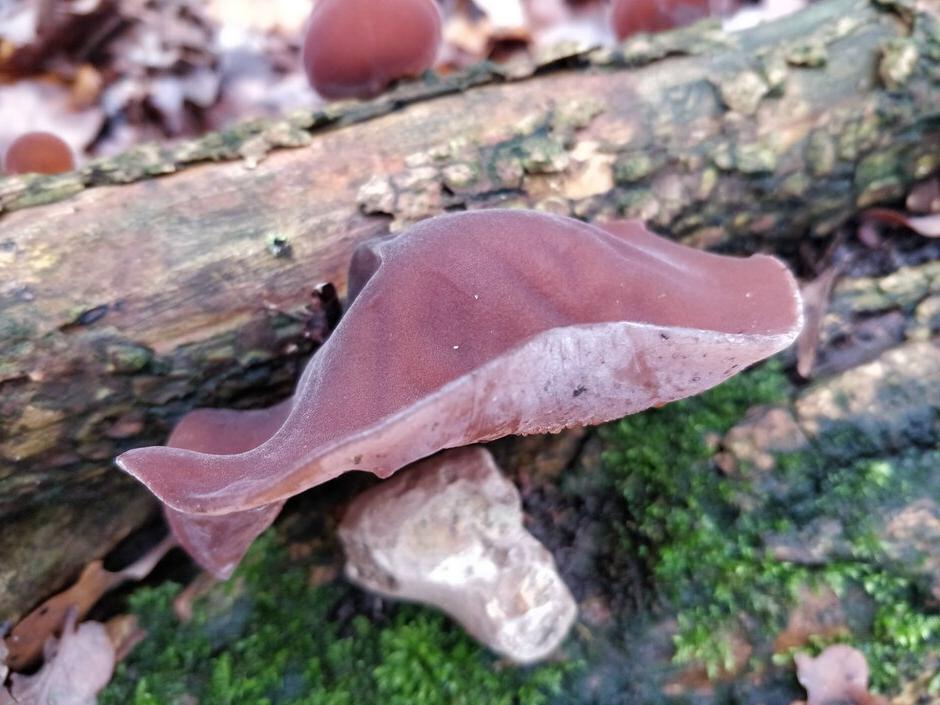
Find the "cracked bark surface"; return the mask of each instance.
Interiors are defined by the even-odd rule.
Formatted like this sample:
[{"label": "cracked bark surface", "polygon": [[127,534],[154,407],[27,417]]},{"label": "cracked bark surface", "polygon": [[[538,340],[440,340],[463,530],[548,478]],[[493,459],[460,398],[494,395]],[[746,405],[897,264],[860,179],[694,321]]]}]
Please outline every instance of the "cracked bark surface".
[{"label": "cracked bark surface", "polygon": [[[348,257],[358,241],[448,209],[512,206],[534,207],[591,219],[634,215],[688,243],[726,249],[792,251],[801,237],[825,237],[861,207],[890,200],[940,165],[940,8],[934,3],[828,0],[796,16],[735,36],[708,25],[629,42],[617,51],[576,52],[547,58],[537,66],[477,67],[466,73],[407,85],[368,104],[344,104],[271,122],[254,122],[175,147],[144,147],[65,176],[0,179],[0,518],[9,532],[27,531],[38,508],[74,507],[76,512],[112,512],[104,498],[124,489],[137,501],[120,510],[142,520],[147,504],[109,462],[125,448],[162,442],[176,417],[196,405],[258,406],[286,396],[311,345],[304,335],[313,286],[329,280],[343,290]],[[22,609],[21,599],[0,604],[0,613]],[[3,548],[0,565],[21,561]],[[75,555],[75,566],[92,556],[90,549]]]}]

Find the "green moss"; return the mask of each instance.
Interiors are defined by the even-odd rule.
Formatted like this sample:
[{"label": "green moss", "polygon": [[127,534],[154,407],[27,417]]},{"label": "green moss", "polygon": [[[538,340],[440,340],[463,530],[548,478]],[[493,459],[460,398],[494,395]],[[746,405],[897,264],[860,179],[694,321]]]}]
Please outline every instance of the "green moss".
[{"label": "green moss", "polygon": [[719,635],[727,632],[743,605],[775,617],[781,592],[797,579],[799,570],[767,565],[761,554],[759,536],[737,530],[733,510],[711,465],[714,447],[708,442],[729,430],[753,404],[779,402],[786,398],[787,383],[776,367],[768,366],[749,374],[739,376],[702,396],[622,420],[601,433],[606,445],[605,470],[626,500],[631,516],[626,549],[636,551],[647,559],[659,588],[680,612],[676,657],[679,662],[700,661],[713,673],[729,664],[732,656],[728,641]]},{"label": "green moss", "polygon": [[495,659],[439,614],[415,607],[396,609],[387,624],[379,625],[359,615],[345,622],[334,614],[352,589],[338,586],[308,587],[305,567],[291,564],[271,533],[259,540],[234,578],[197,602],[192,620],[182,625],[173,615],[172,602],[180,587],[172,585],[136,590],[130,603],[149,635],[119,667],[111,684],[100,697],[101,705],[180,705],[195,701],[203,705],[364,705],[371,702],[392,705],[500,705],[542,705],[560,686],[568,665],[554,665],[531,669],[499,668]]},{"label": "green moss", "polygon": [[[871,599],[873,616],[866,624],[854,625],[848,640],[868,655],[874,687],[888,691],[922,668],[928,653],[940,652],[940,616],[925,608],[916,574],[886,556],[873,525],[875,508],[899,506],[915,487],[924,487],[940,455],[913,450],[897,457],[864,457],[864,449],[853,443],[856,460],[842,463],[829,454],[839,439],[828,438],[805,451],[777,456],[772,486],[756,485],[762,478],[724,476],[713,464],[717,441],[754,405],[786,403],[789,384],[773,363],[737,377],[703,395],[622,420],[603,429],[605,476],[626,500],[626,522],[619,528],[623,550],[639,554],[647,563],[658,591],[677,613],[676,661],[702,663],[713,676],[734,662],[729,634],[744,632],[759,653],[769,654],[774,637],[784,624],[800,587],[826,583],[841,591],[860,588]],[[790,534],[821,520],[837,520],[844,529],[840,551],[818,567],[777,560],[766,547],[768,537]]]},{"label": "green moss", "polygon": [[645,179],[661,166],[663,160],[653,156],[647,152],[631,152],[619,156],[613,165],[614,177],[617,183],[628,184],[639,182]]},{"label": "green moss", "polygon": [[[855,629],[852,634],[835,640],[819,638],[812,639],[807,648],[798,649],[816,655],[831,643],[844,642],[860,649],[865,655],[871,670],[871,687],[877,692],[894,691],[902,684],[922,673],[931,657],[940,653],[940,616],[926,612],[917,606],[920,601],[916,585],[908,578],[863,562],[833,562],[822,568],[818,577],[843,596],[850,587],[860,587],[871,603],[870,607],[871,619],[863,629]],[[792,652],[780,654],[779,662],[786,662],[793,656]]]}]

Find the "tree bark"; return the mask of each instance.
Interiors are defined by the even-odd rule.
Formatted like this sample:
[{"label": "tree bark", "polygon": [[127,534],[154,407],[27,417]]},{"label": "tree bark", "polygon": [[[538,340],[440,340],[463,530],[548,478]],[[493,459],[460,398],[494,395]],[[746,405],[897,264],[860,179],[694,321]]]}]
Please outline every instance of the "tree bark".
[{"label": "tree bark", "polygon": [[479,66],[465,73],[406,85],[372,103],[340,105],[275,121],[258,121],[174,147],[145,146],[66,176],[0,179],[0,522],[46,503],[79,500],[124,488],[126,481],[110,464],[126,448],[162,442],[175,419],[195,405],[246,406],[267,404],[287,394],[311,345],[307,337],[311,291],[320,282],[333,282],[342,292],[350,253],[361,240],[446,210],[503,206],[533,207],[590,219],[638,216],[686,243],[737,250],[775,249],[787,253],[803,235],[825,237],[862,207],[900,197],[910,183],[937,170],[940,152],[940,11],[933,0],[828,0],[781,21],[731,36],[708,24],[651,38],[636,38],[619,49],[570,53],[530,66]]}]

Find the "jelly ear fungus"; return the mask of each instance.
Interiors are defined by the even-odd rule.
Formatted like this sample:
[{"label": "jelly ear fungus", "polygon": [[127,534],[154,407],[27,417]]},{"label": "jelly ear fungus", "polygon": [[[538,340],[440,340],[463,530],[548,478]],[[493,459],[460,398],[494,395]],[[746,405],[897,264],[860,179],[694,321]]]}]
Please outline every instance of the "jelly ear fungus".
[{"label": "jelly ear fungus", "polygon": [[447,215],[424,221],[395,237],[362,247],[353,260],[354,299],[336,329],[308,364],[291,399],[267,411],[198,410],[184,418],[167,446],[130,450],[118,458],[118,465],[144,483],[166,505],[177,535],[196,560],[222,577],[229,573],[253,539],[271,522],[285,499],[354,469],[384,477],[434,452],[515,434],[551,433],[569,427],[601,423],[704,391],[791,344],[802,327],[802,307],[795,281],[782,262],[762,254],[743,259],[701,252],[658,237],[634,221],[595,226],[567,218],[528,211],[490,210]]},{"label": "jelly ear fungus", "polygon": [[434,0],[318,0],[309,19],[303,47],[303,62],[311,86],[325,99],[373,98],[397,79],[419,75],[432,66],[439,50],[442,34],[442,17]]},{"label": "jelly ear fungus", "polygon": [[9,145],[5,152],[3,162],[3,171],[9,175],[33,173],[50,175],[72,171],[76,167],[71,148],[59,136],[46,132],[29,132],[20,136]]},{"label": "jelly ear fungus", "polygon": [[738,0],[613,0],[611,11],[611,22],[618,38],[622,40],[638,33],[655,33],[685,26],[709,17],[730,14],[738,7]]}]

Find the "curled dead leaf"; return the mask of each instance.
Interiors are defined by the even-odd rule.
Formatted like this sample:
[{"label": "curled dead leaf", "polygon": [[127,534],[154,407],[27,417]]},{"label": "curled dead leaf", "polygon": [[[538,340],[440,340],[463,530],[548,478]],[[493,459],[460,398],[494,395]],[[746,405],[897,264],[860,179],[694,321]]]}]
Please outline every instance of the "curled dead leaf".
[{"label": "curled dead leaf", "polygon": [[820,655],[814,658],[804,653],[799,653],[794,657],[798,679],[807,692],[807,705],[833,705],[837,703],[853,703],[857,705],[880,705],[884,700],[868,691],[869,669],[865,656],[857,649],[843,644],[837,644],[826,648]]},{"label": "curled dead leaf", "polygon": [[521,0],[472,0],[472,4],[487,17],[491,25],[497,33],[504,31],[525,31],[528,26],[528,20],[526,8]]},{"label": "curled dead leaf", "polygon": [[207,15],[221,27],[252,31],[260,33],[279,32],[288,36],[292,35],[299,36],[310,13],[310,3],[293,0],[272,0],[262,3],[252,0],[208,0],[205,11]]},{"label": "curled dead leaf", "polygon": [[139,560],[120,571],[114,572],[105,569],[101,561],[94,561],[86,566],[77,582],[69,588],[47,600],[17,624],[7,638],[5,646],[9,650],[8,665],[15,670],[21,670],[35,662],[39,657],[47,640],[62,627],[68,613],[73,610],[77,619],[81,619],[105,593],[126,582],[140,580],[147,576],[162,558],[176,543],[172,537],[167,537]]},{"label": "curled dead leaf", "polygon": [[173,602],[173,610],[178,619],[182,622],[187,622],[191,620],[193,615],[193,605],[196,600],[209,592],[219,581],[211,574],[207,572],[202,572],[188,585],[177,595]]},{"label": "curled dead leaf", "polygon": [[109,619],[104,625],[115,651],[115,662],[123,661],[136,645],[140,643],[147,635],[147,631],[140,626],[139,618],[132,614],[122,614]]},{"label": "curled dead leaf", "polygon": [[862,218],[869,220],[890,225],[905,227],[926,237],[936,238],[940,236],[940,214],[921,216],[910,216],[902,212],[890,209],[880,208],[874,208],[863,211]]},{"label": "curled dead leaf", "polygon": [[0,687],[1,689],[9,673],[9,669],[7,665],[8,651],[4,641],[0,640]]},{"label": "curled dead leaf", "polygon": [[940,178],[935,177],[918,184],[912,188],[907,197],[905,205],[908,210],[914,213],[924,214],[931,213],[940,212]]},{"label": "curled dead leaf", "polygon": [[12,676],[12,698],[17,705],[96,705],[96,695],[109,683],[115,664],[115,651],[104,625],[96,622],[86,622],[76,627],[76,613],[72,609],[68,614],[61,639],[50,638],[45,647],[46,659],[42,668],[32,676],[16,674]]},{"label": "curled dead leaf", "polygon": [[833,286],[840,273],[840,266],[831,266],[821,273],[817,278],[803,286],[801,290],[804,306],[805,325],[797,341],[797,370],[801,377],[808,379],[811,375],[817,359],[819,341],[823,318],[828,308]]},{"label": "curled dead leaf", "polygon": [[878,227],[873,221],[863,219],[859,224],[856,234],[859,241],[870,249],[875,250],[880,249],[884,243]]}]

